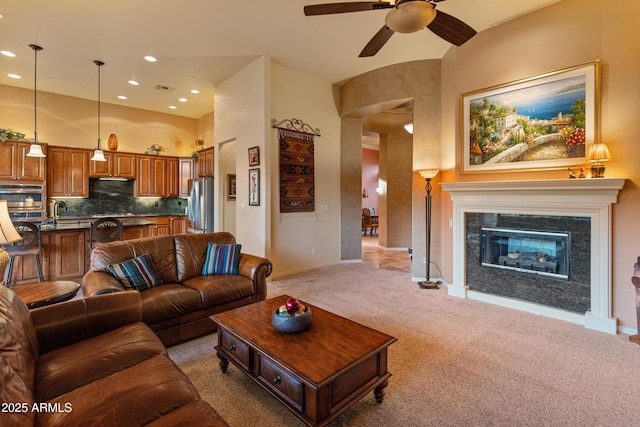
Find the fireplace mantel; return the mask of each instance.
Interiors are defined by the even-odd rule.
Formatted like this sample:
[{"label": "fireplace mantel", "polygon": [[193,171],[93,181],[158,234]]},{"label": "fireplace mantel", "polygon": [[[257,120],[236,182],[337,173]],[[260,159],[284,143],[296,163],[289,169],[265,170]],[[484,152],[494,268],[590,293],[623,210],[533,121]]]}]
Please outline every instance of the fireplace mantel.
[{"label": "fireplace mantel", "polygon": [[[453,204],[453,281],[448,288],[449,295],[465,298],[474,299],[581,324],[588,328],[613,334],[617,333],[617,319],[612,316],[611,277],[611,211],[619,192],[624,187],[625,179],[602,178],[598,179],[577,179],[510,181],[458,182],[441,183],[443,190],[450,193]],[[468,289],[465,275],[466,249],[465,216],[467,212],[484,213],[527,214],[589,217],[591,221],[591,310],[583,315],[523,301],[486,294]]]}]

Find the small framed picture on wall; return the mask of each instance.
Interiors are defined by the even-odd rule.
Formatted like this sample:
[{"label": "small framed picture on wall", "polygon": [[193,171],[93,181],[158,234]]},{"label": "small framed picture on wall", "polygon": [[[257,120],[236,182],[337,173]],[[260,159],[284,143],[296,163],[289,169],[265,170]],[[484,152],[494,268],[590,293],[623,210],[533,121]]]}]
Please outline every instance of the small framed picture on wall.
[{"label": "small framed picture on wall", "polygon": [[256,146],[248,149],[249,166],[259,166],[260,164],[259,152],[259,148],[260,147]]},{"label": "small framed picture on wall", "polygon": [[227,185],[228,191],[227,189],[228,200],[235,200],[236,198],[236,175],[234,174],[228,174],[227,177],[228,184]]},{"label": "small framed picture on wall", "polygon": [[249,169],[249,206],[260,206],[260,169],[256,168],[257,169]]}]

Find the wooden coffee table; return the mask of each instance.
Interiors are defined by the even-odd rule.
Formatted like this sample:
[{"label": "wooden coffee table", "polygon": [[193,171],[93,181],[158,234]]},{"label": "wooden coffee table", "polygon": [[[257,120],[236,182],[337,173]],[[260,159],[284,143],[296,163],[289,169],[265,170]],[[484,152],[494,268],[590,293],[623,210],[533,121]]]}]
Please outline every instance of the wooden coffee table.
[{"label": "wooden coffee table", "polygon": [[218,344],[216,348],[222,371],[226,372],[230,362],[259,384],[306,424],[316,426],[327,424],[372,390],[378,403],[382,402],[390,374],[387,369],[387,348],[398,339],[306,303],[313,310],[312,324],[306,331],[296,334],[284,334],[277,331],[271,325],[271,313],[287,300],[289,296],[281,296],[214,315],[210,317],[218,326]]},{"label": "wooden coffee table", "polygon": [[65,301],[74,297],[80,288],[78,283],[71,281],[46,281],[46,282],[18,285],[11,288],[27,305],[31,309]]}]

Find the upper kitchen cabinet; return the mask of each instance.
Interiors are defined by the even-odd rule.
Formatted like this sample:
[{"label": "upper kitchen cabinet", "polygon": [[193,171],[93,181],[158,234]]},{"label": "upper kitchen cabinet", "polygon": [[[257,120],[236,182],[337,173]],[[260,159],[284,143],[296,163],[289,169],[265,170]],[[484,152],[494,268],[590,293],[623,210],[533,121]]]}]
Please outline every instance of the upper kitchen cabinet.
[{"label": "upper kitchen cabinet", "polygon": [[198,152],[198,177],[214,177],[214,147],[202,150]]},{"label": "upper kitchen cabinet", "polygon": [[179,197],[185,198],[189,197],[190,188],[189,187],[189,181],[194,178],[194,158],[180,158],[179,161]]},{"label": "upper kitchen cabinet", "polygon": [[178,172],[179,174],[178,159],[175,157],[168,157],[153,155],[136,155],[137,163],[135,194],[136,197],[177,197],[179,192],[178,185],[179,181]]},{"label": "upper kitchen cabinet", "polygon": [[89,163],[90,151],[81,149],[73,149],[58,147],[49,147],[47,155],[48,177],[47,184],[48,194],[49,197],[89,197],[89,185],[88,181],[89,173]]},{"label": "upper kitchen cabinet", "polygon": [[[29,151],[31,146],[31,142],[5,140],[7,141],[0,142],[0,180],[19,180],[27,182],[43,182],[46,177],[46,158],[30,157],[26,156]],[[44,154],[48,153],[46,144],[41,144]]]},{"label": "upper kitchen cabinet", "polygon": [[129,153],[118,153],[105,151],[104,154],[107,161],[106,162],[90,161],[90,177],[95,178],[107,177],[112,178],[136,179],[136,158],[135,154]]}]

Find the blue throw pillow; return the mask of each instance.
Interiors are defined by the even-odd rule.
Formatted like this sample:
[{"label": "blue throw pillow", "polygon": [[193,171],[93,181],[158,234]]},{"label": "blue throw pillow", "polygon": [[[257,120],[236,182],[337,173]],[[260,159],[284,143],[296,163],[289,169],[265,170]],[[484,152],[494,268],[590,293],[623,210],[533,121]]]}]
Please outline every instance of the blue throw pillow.
[{"label": "blue throw pillow", "polygon": [[240,244],[217,244],[213,242],[209,242],[205,259],[205,262],[201,274],[206,275],[219,274],[217,275],[232,274],[238,275],[239,271],[239,266],[241,246]]},{"label": "blue throw pillow", "polygon": [[111,272],[123,285],[127,289],[132,289],[142,291],[163,284],[159,273],[156,268],[151,256],[147,253],[118,264],[109,265],[108,267]]}]

